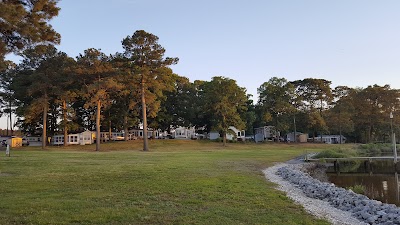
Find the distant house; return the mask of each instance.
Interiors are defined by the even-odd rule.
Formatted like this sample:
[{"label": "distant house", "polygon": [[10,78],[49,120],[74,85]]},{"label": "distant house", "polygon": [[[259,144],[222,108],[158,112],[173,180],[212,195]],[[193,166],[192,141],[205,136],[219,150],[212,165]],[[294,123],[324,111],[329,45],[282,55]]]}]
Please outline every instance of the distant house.
[{"label": "distant house", "polygon": [[29,142],[29,146],[42,146],[42,137],[40,136],[26,136],[27,141]]},{"label": "distant house", "polygon": [[111,132],[111,137],[110,139],[109,134],[110,132],[100,132],[100,137],[101,141],[107,141],[111,140],[114,141],[118,141],[125,140],[124,133],[125,132]]},{"label": "distant house", "polygon": [[80,143],[81,145],[92,144],[95,142],[96,137],[95,132],[91,131],[83,131],[85,132],[80,133],[79,140],[80,138]]},{"label": "distant house", "polygon": [[[230,130],[235,134],[233,135],[230,133],[227,134],[227,139],[229,140],[233,140],[235,137],[237,140],[241,140],[244,141],[245,139],[245,130],[239,130],[233,126],[230,126],[229,129]],[[229,139],[228,137],[229,134]]]},{"label": "distant house", "polygon": [[[78,145],[79,143],[79,134],[68,134],[67,139],[67,144],[70,145]],[[64,135],[54,135],[51,139],[51,144],[54,145],[63,145],[64,143]]]},{"label": "distant house", "polygon": [[320,142],[330,144],[338,144],[342,143],[342,144],[346,142],[346,138],[342,135],[322,135],[322,139],[321,140],[321,135],[317,137],[314,139],[318,142]]},{"label": "distant house", "polygon": [[275,126],[262,126],[264,127],[255,128],[255,142],[260,142],[268,140],[273,140],[279,137],[280,135],[278,131],[276,130]]},{"label": "distant house", "polygon": [[[90,144],[94,143],[94,133],[90,131],[83,131],[85,132],[74,134],[68,134],[67,139],[67,144],[70,145],[83,145]],[[51,144],[54,145],[64,145],[64,135],[54,135],[51,139]]]},{"label": "distant house", "polygon": [[210,133],[209,131],[208,138],[208,139],[213,140],[215,140],[219,138],[220,136],[219,132],[215,131],[211,131]]},{"label": "distant house", "polygon": [[[231,126],[227,129],[229,129],[228,133],[226,135],[226,139],[229,140],[245,140],[245,131],[243,130],[239,130],[233,126]],[[215,131],[211,131],[208,136],[208,137],[210,140],[214,140],[220,138],[220,136],[219,132]]]},{"label": "distant house", "polygon": [[196,138],[195,127],[178,127],[176,128],[171,130],[171,137],[175,139],[194,139]]},{"label": "distant house", "polygon": [[[143,129],[132,129],[128,131],[131,139],[143,139]],[[154,138],[158,139],[160,134],[160,131],[158,130],[154,130],[150,128],[149,128],[147,132],[148,139],[149,138]]]},{"label": "distant house", "polygon": [[41,142],[41,138],[43,137],[40,136],[26,136],[27,140],[30,142]]},{"label": "distant house", "polygon": [[306,143],[308,138],[308,134],[303,133],[299,132],[296,132],[296,134],[293,132],[286,134],[286,140],[289,142],[295,142],[302,143]]}]

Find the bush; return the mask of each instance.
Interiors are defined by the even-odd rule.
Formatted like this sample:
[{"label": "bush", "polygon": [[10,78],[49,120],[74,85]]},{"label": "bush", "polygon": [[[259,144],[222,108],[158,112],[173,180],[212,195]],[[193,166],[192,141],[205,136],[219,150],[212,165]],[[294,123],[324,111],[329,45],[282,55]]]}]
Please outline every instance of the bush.
[{"label": "bush", "polygon": [[352,157],[356,156],[356,152],[354,149],[350,148],[335,148],[337,149],[333,149],[325,150],[316,155],[314,158],[345,158]]},{"label": "bush", "polygon": [[366,144],[360,145],[358,151],[357,150],[358,155],[363,156],[378,156],[387,155],[391,153],[392,151],[392,145],[387,143],[383,144]]},{"label": "bush", "polygon": [[354,192],[358,194],[362,194],[365,195],[366,191],[365,187],[362,185],[357,184],[357,185],[352,186],[348,187],[348,189],[353,191]]},{"label": "bush", "polygon": [[345,158],[359,156],[369,157],[370,156],[383,156],[392,155],[393,149],[391,148],[393,148],[392,144],[385,143],[383,144],[364,144],[352,147],[341,147],[343,146],[333,149],[325,150],[321,152],[313,158]]},{"label": "bush", "polygon": [[221,137],[217,137],[219,138],[215,139],[216,142],[223,142],[223,139]]}]

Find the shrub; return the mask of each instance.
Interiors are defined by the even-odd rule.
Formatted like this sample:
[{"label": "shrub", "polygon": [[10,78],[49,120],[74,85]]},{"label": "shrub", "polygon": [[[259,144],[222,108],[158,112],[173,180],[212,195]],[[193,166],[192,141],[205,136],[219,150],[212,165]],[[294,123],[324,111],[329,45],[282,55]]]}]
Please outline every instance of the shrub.
[{"label": "shrub", "polygon": [[221,137],[217,137],[219,138],[215,139],[216,142],[223,142],[223,139]]},{"label": "shrub", "polygon": [[366,191],[365,187],[362,185],[358,184],[353,186],[348,187],[348,189],[353,191],[354,192],[358,194],[362,194],[365,195]]},{"label": "shrub", "polygon": [[352,157],[356,155],[356,151],[354,149],[350,148],[335,148],[337,149],[333,149],[325,150],[316,155],[314,158],[345,158]]},{"label": "shrub", "polygon": [[383,144],[366,144],[360,145],[357,152],[358,152],[358,155],[363,156],[378,156],[390,154],[392,151],[392,145],[387,143]]}]

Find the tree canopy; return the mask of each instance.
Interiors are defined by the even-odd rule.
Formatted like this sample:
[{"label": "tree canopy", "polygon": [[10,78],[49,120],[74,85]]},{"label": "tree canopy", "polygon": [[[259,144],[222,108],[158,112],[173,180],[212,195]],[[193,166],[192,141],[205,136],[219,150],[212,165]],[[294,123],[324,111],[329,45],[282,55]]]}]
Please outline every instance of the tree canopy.
[{"label": "tree canopy", "polygon": [[58,15],[60,8],[57,7],[58,0],[2,0],[0,4],[0,62],[3,66],[5,55],[12,52],[18,54],[22,54],[23,50],[37,44],[56,44],[60,43],[60,36],[52,27],[48,22],[54,17]]},{"label": "tree canopy", "polygon": [[[53,45],[60,42],[60,35],[56,33],[48,22],[58,14],[57,0],[23,0],[17,1],[5,0],[0,2],[0,100],[1,112],[10,115],[14,113],[19,117],[15,124],[26,133],[34,135],[42,135],[44,148],[49,136],[63,133],[65,138],[69,132],[96,130],[96,150],[100,150],[100,131],[123,131],[127,141],[130,128],[139,128],[139,122],[143,123],[143,131],[154,130],[169,130],[180,126],[195,127],[199,133],[204,132],[217,131],[222,134],[224,146],[230,125],[245,130],[250,134],[255,127],[271,125],[283,135],[298,130],[312,135],[335,134],[343,134],[354,141],[363,142],[386,141],[389,136],[389,123],[393,125],[393,130],[397,132],[400,119],[396,117],[400,108],[400,91],[389,86],[372,85],[365,88],[352,88],[341,86],[332,89],[330,80],[314,78],[306,78],[301,80],[289,81],[284,78],[273,77],[261,84],[258,90],[259,97],[255,104],[245,89],[238,86],[235,80],[220,76],[213,77],[211,81],[197,80],[192,82],[187,78],[174,73],[170,67],[178,62],[178,58],[165,57],[166,50],[159,44],[159,38],[155,35],[139,29],[122,40],[123,51],[109,56],[97,49],[89,48],[75,59],[56,49]],[[14,53],[23,56],[22,62],[18,64],[4,60],[5,54]],[[148,151],[148,132],[143,132],[143,150]],[[393,121],[388,120],[389,113],[395,114]]]},{"label": "tree canopy", "polygon": [[245,89],[238,86],[235,80],[223,77],[213,77],[211,81],[205,84],[205,110],[207,110],[210,116],[212,128],[214,130],[221,132],[223,139],[224,147],[226,144],[226,135],[228,132],[230,126],[234,126],[239,129],[245,129],[245,119],[241,117],[246,110],[247,112],[247,98]]},{"label": "tree canopy", "polygon": [[144,151],[148,151],[147,122],[147,114],[148,112],[150,117],[155,117],[160,108],[160,98],[163,94],[163,90],[172,88],[172,71],[168,66],[178,63],[178,58],[172,58],[168,57],[164,58],[165,49],[158,43],[159,38],[156,36],[143,30],[137,30],[134,34],[123,39],[122,44],[125,51],[123,53],[127,62],[127,65],[130,69],[131,78],[139,84],[140,84],[140,88],[142,113],[143,133],[144,144],[143,149]]}]

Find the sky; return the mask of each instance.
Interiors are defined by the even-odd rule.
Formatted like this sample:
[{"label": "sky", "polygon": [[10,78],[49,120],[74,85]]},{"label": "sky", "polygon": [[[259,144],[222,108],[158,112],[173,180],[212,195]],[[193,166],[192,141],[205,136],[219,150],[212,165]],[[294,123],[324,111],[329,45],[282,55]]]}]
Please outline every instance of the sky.
[{"label": "sky", "polygon": [[[61,0],[58,5],[61,9],[58,16],[51,21],[52,27],[61,34],[61,43],[57,48],[72,57],[76,57],[86,49],[91,48],[101,49],[105,54],[112,54],[123,51],[121,43],[122,39],[133,34],[137,30],[144,30],[159,37],[159,42],[166,50],[165,56],[179,58],[179,63],[171,67],[176,74],[187,77],[190,81],[199,80],[210,81],[213,76],[223,76],[236,80],[239,86],[247,88],[247,94],[252,94],[257,102],[257,88],[272,77],[286,78],[289,82],[306,78],[319,78],[332,81],[332,88],[341,85],[352,87],[365,87],[376,84],[381,85],[389,84],[393,88],[400,89],[400,1],[396,0],[254,0],[201,0],[196,1],[180,0],[83,0],[79,1]],[[0,128],[6,128],[4,116],[0,122]]]}]

